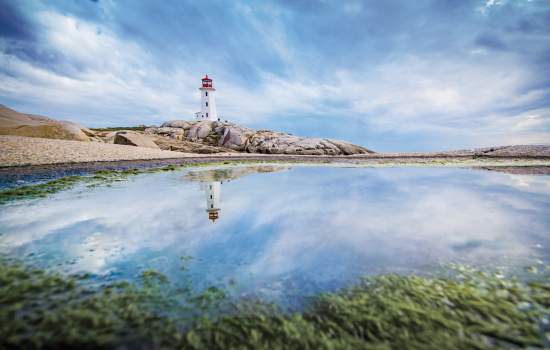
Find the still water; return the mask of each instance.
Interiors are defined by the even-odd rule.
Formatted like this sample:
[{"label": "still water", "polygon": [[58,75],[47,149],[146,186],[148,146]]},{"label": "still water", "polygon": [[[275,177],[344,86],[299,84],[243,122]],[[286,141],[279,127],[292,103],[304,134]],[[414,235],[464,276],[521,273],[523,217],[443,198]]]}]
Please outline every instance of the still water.
[{"label": "still water", "polygon": [[173,172],[137,175],[126,181],[96,188],[77,187],[46,198],[12,203],[0,206],[0,254],[21,259],[37,266],[67,273],[89,272],[99,281],[137,278],[144,269],[157,269],[176,281],[181,277],[182,257],[192,257],[187,263],[186,276],[196,288],[231,285],[234,297],[251,296],[287,305],[323,291],[330,291],[350,285],[361,276],[385,273],[430,273],[449,263],[462,263],[484,268],[514,271],[530,265],[546,265],[550,263],[550,176],[516,175],[492,171],[451,168],[347,168],[300,166],[230,166],[178,170]]}]

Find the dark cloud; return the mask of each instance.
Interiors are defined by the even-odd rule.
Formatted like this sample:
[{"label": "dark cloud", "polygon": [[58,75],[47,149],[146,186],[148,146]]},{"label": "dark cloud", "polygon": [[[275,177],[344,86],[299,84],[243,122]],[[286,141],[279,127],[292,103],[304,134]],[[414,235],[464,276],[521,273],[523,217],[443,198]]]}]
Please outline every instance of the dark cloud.
[{"label": "dark cloud", "polygon": [[16,2],[8,0],[0,0],[0,37],[21,40],[33,40],[34,28],[32,23],[18,7]]},{"label": "dark cloud", "polygon": [[484,34],[478,36],[475,41],[475,44],[482,47],[494,50],[506,50],[507,48],[506,44],[499,38],[493,35],[488,34]]}]

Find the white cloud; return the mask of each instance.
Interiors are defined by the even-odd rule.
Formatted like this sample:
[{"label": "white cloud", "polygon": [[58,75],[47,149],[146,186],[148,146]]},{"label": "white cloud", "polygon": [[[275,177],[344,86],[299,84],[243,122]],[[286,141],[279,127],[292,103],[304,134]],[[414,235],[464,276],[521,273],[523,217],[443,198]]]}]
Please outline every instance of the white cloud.
[{"label": "white cloud", "polygon": [[487,11],[496,6],[502,5],[502,0],[485,0],[485,2],[483,5],[479,6],[477,10],[481,13],[485,15],[487,12]]},{"label": "white cloud", "polygon": [[147,52],[132,42],[120,40],[113,33],[72,17],[50,12],[45,12],[38,15],[39,22],[43,25],[42,43],[61,55],[63,59],[60,65],[69,72],[72,66],[84,68],[68,75],[21,60],[15,56],[3,53],[0,58],[4,66],[4,71],[11,74],[0,73],[0,78],[3,83],[0,88],[0,94],[17,100],[24,99],[29,100],[40,106],[47,106],[52,110],[66,110],[78,115],[71,116],[87,125],[98,125],[106,123],[159,122],[169,117],[191,115],[194,110],[195,82],[184,69],[179,69],[168,74],[155,67]]},{"label": "white cloud", "polygon": [[[261,126],[261,120],[275,119],[283,115],[295,115],[299,124],[300,115],[351,119],[363,123],[375,132],[430,132],[464,138],[467,145],[476,144],[484,140],[502,143],[539,143],[549,138],[547,111],[533,111],[526,113],[502,112],[518,109],[544,97],[548,90],[526,90],[539,78],[531,66],[523,64],[515,54],[504,53],[494,56],[483,50],[465,52],[462,57],[421,55],[397,56],[383,64],[353,70],[342,68],[321,76],[310,74],[288,43],[284,28],[277,19],[280,13],[274,13],[273,20],[266,24],[260,19],[270,8],[257,9],[242,5],[235,8],[248,14],[249,25],[259,33],[288,68],[284,76],[265,71],[259,71],[259,82],[255,86],[237,85],[230,74],[214,77],[218,92],[218,108],[223,118]],[[30,107],[22,111],[49,115],[55,118],[71,119],[89,126],[121,124],[152,124],[175,118],[190,118],[198,108],[199,98],[197,87],[199,77],[193,69],[194,63],[183,61],[169,69],[158,63],[158,59],[136,43],[120,37],[113,32],[77,18],[52,12],[42,12],[36,16],[43,30],[39,34],[40,43],[62,57],[56,70],[28,62],[8,53],[5,48],[12,43],[0,42],[3,69],[0,73],[0,96]],[[488,133],[495,137],[486,139]]]}]

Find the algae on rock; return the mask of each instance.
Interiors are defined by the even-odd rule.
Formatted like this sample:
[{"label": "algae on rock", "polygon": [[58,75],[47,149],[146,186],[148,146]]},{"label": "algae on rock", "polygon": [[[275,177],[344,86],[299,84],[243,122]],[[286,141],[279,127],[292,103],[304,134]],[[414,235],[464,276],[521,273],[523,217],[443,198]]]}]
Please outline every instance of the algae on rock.
[{"label": "algae on rock", "polygon": [[423,277],[389,275],[370,278],[351,288],[317,297],[304,311],[283,312],[274,307],[260,303],[239,302],[228,304],[223,290],[213,286],[199,293],[172,285],[164,275],[152,270],[143,271],[141,283],[110,283],[98,289],[83,286],[78,278],[63,277],[11,262],[0,261],[0,348],[123,348],[258,349],[291,348],[297,349],[406,348],[430,349],[541,348],[547,345],[548,329],[543,328],[550,311],[550,284],[548,280],[525,283],[495,275],[473,273],[459,279],[442,277],[427,278]]}]

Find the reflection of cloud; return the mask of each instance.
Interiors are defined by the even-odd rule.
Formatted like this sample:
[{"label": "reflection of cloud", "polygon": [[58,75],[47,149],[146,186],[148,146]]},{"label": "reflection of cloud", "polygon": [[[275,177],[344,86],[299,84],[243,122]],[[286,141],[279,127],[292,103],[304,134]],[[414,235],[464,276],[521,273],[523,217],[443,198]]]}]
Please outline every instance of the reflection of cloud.
[{"label": "reflection of cloud", "polygon": [[[257,214],[256,218],[261,225],[278,224],[281,228],[278,235],[272,239],[259,260],[246,268],[255,273],[277,274],[290,272],[297,268],[315,268],[320,259],[332,260],[334,255],[345,253],[360,259],[368,266],[375,259],[373,266],[395,265],[412,266],[428,262],[459,260],[473,262],[488,262],[496,258],[518,259],[528,257],[532,252],[524,231],[526,227],[533,224],[521,217],[515,210],[529,210],[536,215],[543,215],[543,211],[533,206],[530,198],[511,193],[490,197],[485,194],[486,190],[470,189],[468,182],[462,182],[460,186],[442,183],[442,177],[432,179],[429,187],[419,184],[409,176],[406,182],[395,182],[396,178],[402,180],[403,171],[395,177],[382,172],[376,179],[383,179],[391,185],[390,189],[383,189],[384,197],[368,198],[373,193],[346,193],[345,198],[332,199],[315,192],[318,188],[312,187],[302,190],[299,198],[291,195],[288,201],[280,197],[271,199],[268,209]],[[480,175],[477,180],[483,180],[486,176]],[[290,206],[288,202],[300,204]],[[493,189],[488,192],[499,192]]]},{"label": "reflection of cloud", "polygon": [[[68,191],[48,199],[6,206],[0,214],[0,247],[7,252],[50,250],[53,254],[76,259],[74,269],[103,273],[117,266],[148,266],[150,253],[166,262],[163,268],[178,264],[182,252],[195,256],[193,271],[197,279],[217,282],[230,277],[257,287],[286,288],[279,281],[344,281],[367,272],[416,270],[440,262],[458,261],[483,264],[514,264],[545,254],[544,250],[532,248],[537,244],[547,247],[549,238],[535,232],[546,232],[550,224],[545,214],[550,206],[548,199],[548,178],[457,169],[399,169],[349,169],[298,167],[288,172],[246,177],[223,185],[222,214],[215,226],[205,221],[204,195],[194,183],[181,181],[182,173],[168,173],[140,176],[108,188],[97,188],[88,192]],[[242,168],[233,174],[243,174],[253,170]],[[217,176],[214,170],[206,177]]]},{"label": "reflection of cloud", "polygon": [[[0,239],[0,245],[12,249],[45,239],[50,235],[61,233],[68,236],[83,234],[83,240],[67,247],[71,250],[63,253],[78,256],[85,252],[86,258],[81,263],[86,265],[78,268],[99,272],[96,268],[105,266],[105,248],[122,247],[123,251],[116,259],[127,258],[141,249],[160,250],[180,240],[190,247],[199,237],[193,236],[194,228],[204,221],[203,196],[191,185],[168,179],[160,174],[132,180],[109,187],[98,188],[88,192],[69,191],[47,200],[31,202],[27,204],[8,206],[0,217],[0,226],[5,234]],[[185,210],[181,210],[181,202],[186,203]],[[70,226],[73,232],[62,232]],[[157,186],[158,183],[168,183],[168,186]],[[132,190],[126,191],[129,186]]]}]

